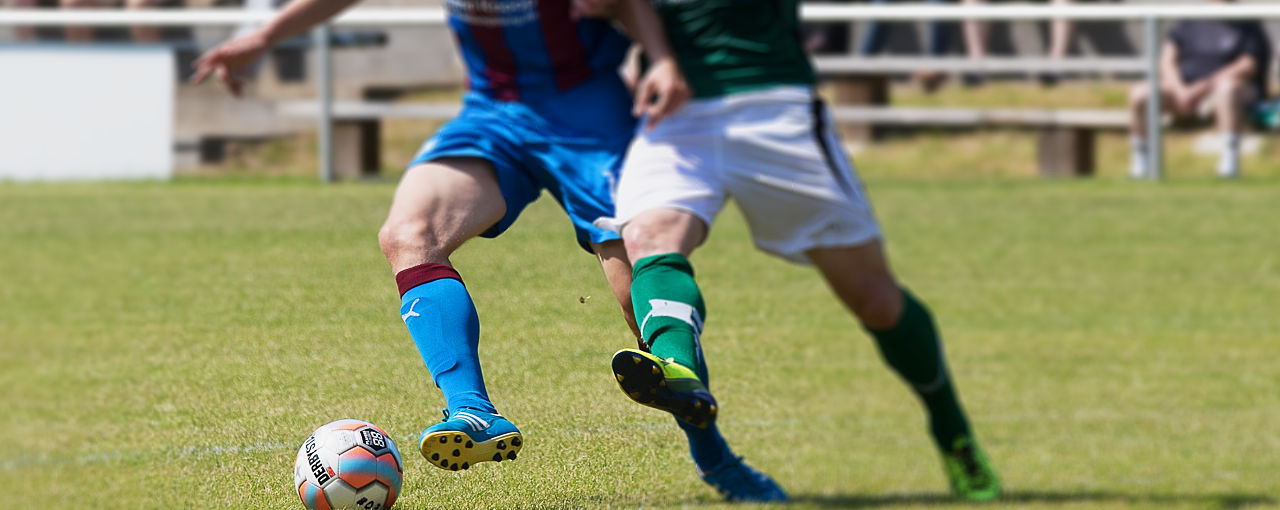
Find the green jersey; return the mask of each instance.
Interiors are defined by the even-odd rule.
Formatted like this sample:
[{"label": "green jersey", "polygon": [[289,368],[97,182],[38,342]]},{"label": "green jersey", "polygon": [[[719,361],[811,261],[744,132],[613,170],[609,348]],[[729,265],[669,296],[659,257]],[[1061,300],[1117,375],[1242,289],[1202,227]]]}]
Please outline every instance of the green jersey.
[{"label": "green jersey", "polygon": [[780,85],[811,85],[815,82],[814,72],[800,41],[797,0],[652,0],[665,28],[667,37],[678,63],[696,98],[709,98]]}]

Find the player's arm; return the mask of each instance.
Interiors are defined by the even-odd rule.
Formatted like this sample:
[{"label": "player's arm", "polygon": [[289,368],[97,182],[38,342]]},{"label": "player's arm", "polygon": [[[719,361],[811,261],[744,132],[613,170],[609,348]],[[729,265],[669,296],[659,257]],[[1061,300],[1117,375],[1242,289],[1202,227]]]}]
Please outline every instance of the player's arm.
[{"label": "player's arm", "polygon": [[215,72],[234,95],[239,95],[241,88],[238,73],[260,58],[267,49],[281,41],[299,34],[333,17],[360,0],[294,0],[264,26],[250,33],[230,40],[205,53],[195,63],[195,72],[191,81],[198,84]]},{"label": "player's arm", "polygon": [[663,27],[649,0],[574,0],[575,15],[600,16],[612,15],[643,49],[650,63],[649,69],[639,81],[635,89],[634,115],[648,117],[647,127],[651,128],[663,118],[678,109],[691,95],[689,87],[680,71],[674,55],[666,40]]}]

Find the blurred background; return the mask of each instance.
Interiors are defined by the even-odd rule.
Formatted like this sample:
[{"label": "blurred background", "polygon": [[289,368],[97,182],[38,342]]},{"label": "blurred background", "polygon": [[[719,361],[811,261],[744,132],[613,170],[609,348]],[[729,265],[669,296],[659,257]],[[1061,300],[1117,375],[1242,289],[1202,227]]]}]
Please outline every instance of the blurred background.
[{"label": "blurred background", "polygon": [[[1130,89],[1145,79],[1147,43],[1143,19],[1126,21],[904,22],[821,23],[810,26],[804,35],[824,78],[823,91],[836,106],[852,107],[837,115],[863,172],[897,175],[1124,175],[1129,169]],[[7,153],[26,152],[30,161],[7,163],[0,178],[57,179],[59,172],[48,158],[71,132],[55,113],[72,110],[81,125],[95,118],[109,121],[103,126],[83,126],[96,134],[130,116],[111,112],[112,107],[154,112],[151,132],[171,131],[172,159],[155,158],[118,171],[122,175],[158,176],[240,172],[307,175],[319,165],[314,151],[320,77],[314,37],[300,37],[281,46],[257,68],[244,99],[232,98],[214,84],[195,86],[184,81],[197,54],[247,26],[117,27],[0,26],[0,54],[19,59],[22,53],[44,55],[17,80],[7,80],[0,99],[12,111],[24,105],[36,120],[10,118]],[[424,138],[453,113],[464,77],[449,34],[443,25],[339,28],[333,31],[334,171],[340,179],[396,175]],[[1219,144],[1211,121],[1177,123],[1166,146],[1170,174],[1212,172]],[[168,89],[134,71],[88,74],[85,61],[57,63],[44,53],[56,47],[62,59],[94,47],[98,59],[147,51],[168,53],[173,63]],[[275,7],[270,1],[186,0],[5,0],[9,6],[59,9],[238,8],[263,11]],[[1266,104],[1275,80],[1269,80],[1266,91],[1250,107],[1250,125],[1256,129],[1242,141],[1246,176],[1277,176],[1277,149],[1267,136],[1278,110]],[[94,84],[71,96],[85,99],[85,105],[72,105],[66,94],[43,87],[60,82],[47,73],[78,67]],[[371,0],[362,4],[370,7],[439,6],[438,2]],[[1199,0],[1167,2],[1128,0],[1121,2],[1087,2],[1080,5],[1204,4]],[[946,160],[923,159],[922,145],[948,147]],[[103,100],[131,94],[150,108]],[[1280,20],[1262,20],[1269,38],[1280,34]],[[1160,23],[1161,41],[1174,21]],[[1271,76],[1277,67],[1267,64],[1259,71]],[[137,166],[161,167],[143,173]]]}]

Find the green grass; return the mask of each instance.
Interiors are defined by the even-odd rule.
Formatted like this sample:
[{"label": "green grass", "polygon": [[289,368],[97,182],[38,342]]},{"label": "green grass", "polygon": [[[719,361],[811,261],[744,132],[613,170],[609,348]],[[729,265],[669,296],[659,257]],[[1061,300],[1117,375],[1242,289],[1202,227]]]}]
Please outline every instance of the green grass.
[{"label": "green grass", "polygon": [[[313,428],[332,419],[358,416],[388,429],[407,456],[402,508],[684,507],[719,504],[716,495],[698,481],[672,421],[623,397],[606,367],[612,351],[632,344],[593,258],[578,251],[561,214],[549,199],[534,205],[506,236],[469,244],[454,258],[476,300],[484,324],[481,351],[493,398],[526,434],[528,445],[519,461],[453,473],[431,467],[414,453],[416,433],[439,418],[440,399],[398,317],[395,287],[374,239],[393,187],[386,183],[320,187],[307,182],[198,179],[165,184],[0,185],[0,427],[0,492],[4,508],[300,508],[290,483],[294,452]],[[1191,176],[1158,185],[1106,178],[1089,181],[976,178],[921,179],[876,169],[893,159],[873,152],[863,164],[898,272],[933,308],[943,328],[954,373],[978,431],[1005,479],[1008,506],[1039,508],[1235,508],[1280,505],[1280,412],[1277,297],[1280,293],[1280,183],[1266,177],[1226,183]],[[725,433],[740,454],[779,479],[805,508],[945,506],[945,482],[914,397],[880,363],[872,344],[811,272],[753,252],[742,219],[731,209],[694,260],[711,310],[705,342]]]}]

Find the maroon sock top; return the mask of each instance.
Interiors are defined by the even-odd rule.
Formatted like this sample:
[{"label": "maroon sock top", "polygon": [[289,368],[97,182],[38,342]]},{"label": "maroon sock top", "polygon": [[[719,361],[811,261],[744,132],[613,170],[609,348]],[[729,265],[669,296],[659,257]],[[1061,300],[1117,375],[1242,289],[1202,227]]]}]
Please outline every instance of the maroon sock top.
[{"label": "maroon sock top", "polygon": [[454,279],[462,282],[460,275],[453,267],[447,265],[427,263],[411,267],[397,273],[395,277],[401,297],[412,288],[440,279]]}]

